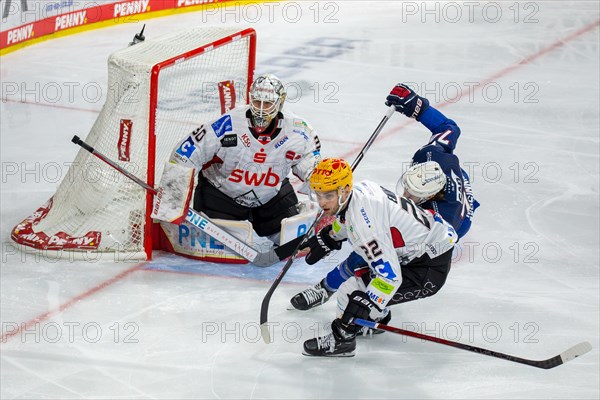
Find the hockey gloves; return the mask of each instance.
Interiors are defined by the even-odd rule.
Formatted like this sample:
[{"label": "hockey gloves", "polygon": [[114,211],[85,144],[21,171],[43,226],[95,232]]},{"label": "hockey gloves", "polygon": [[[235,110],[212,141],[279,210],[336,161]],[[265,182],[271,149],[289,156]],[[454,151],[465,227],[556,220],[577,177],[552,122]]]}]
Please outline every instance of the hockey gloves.
[{"label": "hockey gloves", "polygon": [[426,98],[419,96],[411,89],[407,85],[399,83],[391,91],[387,97],[385,105],[389,106],[394,105],[397,111],[411,118],[413,118],[419,121],[421,116],[429,106],[429,102]]},{"label": "hockey gloves", "polygon": [[339,250],[342,246],[342,241],[337,241],[332,238],[330,234],[333,226],[328,225],[315,235],[308,239],[306,244],[310,251],[305,257],[305,261],[311,266],[326,256],[333,250]]},{"label": "hockey gloves", "polygon": [[353,318],[357,318],[366,320],[370,320],[370,314],[373,309],[378,310],[377,306],[371,301],[369,297],[364,291],[356,290],[349,295],[349,302],[344,311],[342,319],[343,324],[348,325],[349,328],[355,325],[350,325]]}]

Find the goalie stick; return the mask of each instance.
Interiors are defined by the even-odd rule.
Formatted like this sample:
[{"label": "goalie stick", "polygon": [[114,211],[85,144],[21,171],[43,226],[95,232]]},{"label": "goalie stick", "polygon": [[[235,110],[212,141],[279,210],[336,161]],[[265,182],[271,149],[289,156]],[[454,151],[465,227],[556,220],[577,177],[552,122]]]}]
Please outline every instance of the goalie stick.
[{"label": "goalie stick", "polygon": [[[223,244],[257,266],[269,266],[280,260],[272,250],[266,253],[260,253],[256,250],[229,233],[217,225],[204,215],[195,211],[190,206],[185,220]],[[134,175],[130,173],[101,153],[75,135],[72,139],[72,142],[78,145],[115,169],[148,191],[155,195],[157,193],[156,189],[150,186]]]},{"label": "goalie stick", "polygon": [[387,331],[394,333],[434,342],[453,347],[472,352],[527,365],[544,369],[550,369],[556,367],[574,359],[590,351],[593,348],[589,342],[582,342],[551,358],[544,360],[532,360],[514,356],[474,346],[448,340],[386,325],[371,321],[355,318],[352,322],[357,325],[365,327]]},{"label": "goalie stick", "polygon": [[[297,244],[294,250],[284,266],[275,279],[262,301],[260,313],[260,323],[261,335],[265,343],[271,343],[272,339],[270,333],[267,323],[268,319],[268,309],[271,297],[274,292],[291,266],[297,255],[300,249],[302,249],[306,241],[312,234],[317,224],[322,218],[323,212],[321,211],[317,216],[315,220],[308,230],[304,237],[300,240],[296,238]],[[385,125],[396,110],[395,106],[391,105],[388,109],[385,115],[376,128],[352,164],[351,169],[354,171]],[[285,254],[279,253],[278,256],[282,258]]]}]

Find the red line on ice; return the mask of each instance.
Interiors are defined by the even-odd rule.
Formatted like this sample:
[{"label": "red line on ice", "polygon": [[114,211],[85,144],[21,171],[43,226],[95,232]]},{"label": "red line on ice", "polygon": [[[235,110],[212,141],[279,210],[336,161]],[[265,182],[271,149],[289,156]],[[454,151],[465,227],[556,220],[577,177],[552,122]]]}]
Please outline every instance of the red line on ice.
[{"label": "red line on ice", "polygon": [[4,343],[9,339],[18,335],[23,331],[28,329],[36,324],[51,318],[80,301],[91,296],[105,288],[119,281],[134,272],[140,269],[140,268],[147,263],[143,262],[120,273],[107,280],[102,282],[83,293],[69,300],[53,310],[48,311],[30,320],[20,324],[17,330],[3,334],[0,339],[0,343]]}]

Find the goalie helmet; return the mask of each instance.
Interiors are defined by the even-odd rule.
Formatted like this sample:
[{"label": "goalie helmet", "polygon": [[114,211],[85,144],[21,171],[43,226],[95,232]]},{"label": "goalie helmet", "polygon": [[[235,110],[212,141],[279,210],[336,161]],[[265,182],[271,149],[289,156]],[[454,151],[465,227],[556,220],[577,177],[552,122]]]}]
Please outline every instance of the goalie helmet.
[{"label": "goalie helmet", "polygon": [[345,188],[348,185],[352,190],[352,184],[353,180],[351,167],[345,160],[334,158],[326,158],[319,162],[313,171],[309,181],[312,190],[322,192],[332,191]]},{"label": "goalie helmet", "polygon": [[417,199],[419,204],[434,196],[445,188],[447,178],[440,165],[434,161],[428,161],[411,166],[402,176],[400,181],[402,185],[397,185],[397,192],[400,196],[405,191]]},{"label": "goalie helmet", "polygon": [[255,79],[250,88],[250,108],[253,118],[253,123],[254,127],[259,133],[265,130],[281,110],[283,106],[286,96],[286,91],[281,81],[275,76],[271,74],[264,74]]}]

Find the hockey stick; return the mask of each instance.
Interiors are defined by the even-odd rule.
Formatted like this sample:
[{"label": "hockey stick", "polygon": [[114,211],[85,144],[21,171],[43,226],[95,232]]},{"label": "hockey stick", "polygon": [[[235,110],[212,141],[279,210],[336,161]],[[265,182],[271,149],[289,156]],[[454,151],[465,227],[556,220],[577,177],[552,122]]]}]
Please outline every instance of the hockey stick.
[{"label": "hockey stick", "polygon": [[574,359],[590,351],[593,348],[589,342],[582,342],[551,358],[544,360],[534,360],[526,359],[469,345],[419,333],[390,326],[371,321],[355,318],[352,322],[357,325],[374,329],[378,329],[442,344],[464,350],[489,356],[544,369],[550,369],[556,367]]},{"label": "hockey stick", "polygon": [[[185,220],[234,251],[247,260],[259,266],[268,266],[279,260],[274,253],[260,253],[223,229],[217,225],[204,215],[197,212],[190,207]],[[139,185],[150,192],[155,195],[157,191],[137,177],[124,169],[106,156],[86,143],[77,136],[73,136],[72,142],[78,145]]]},{"label": "hockey stick", "polygon": [[[308,238],[312,235],[313,231],[317,224],[321,219],[323,214],[322,210],[317,216],[315,220],[307,231],[303,239],[299,241],[292,254],[284,266],[275,279],[262,301],[260,313],[260,321],[261,335],[265,343],[271,343],[272,339],[270,333],[267,323],[268,319],[268,311],[270,300],[272,295],[291,266],[297,255],[300,249],[302,249]],[[391,105],[385,115],[376,128],[352,164],[351,169],[354,171],[387,122],[396,110],[395,106]]]}]

